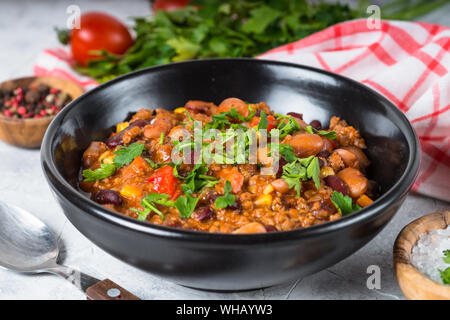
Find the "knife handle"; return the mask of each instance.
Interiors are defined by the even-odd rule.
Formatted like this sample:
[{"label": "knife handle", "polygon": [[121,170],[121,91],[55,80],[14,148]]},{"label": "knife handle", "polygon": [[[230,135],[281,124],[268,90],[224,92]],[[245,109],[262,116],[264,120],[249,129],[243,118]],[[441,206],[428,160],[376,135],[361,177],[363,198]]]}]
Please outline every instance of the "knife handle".
[{"label": "knife handle", "polygon": [[128,291],[118,285],[109,279],[104,280],[99,282],[93,285],[86,290],[87,299],[90,300],[140,300],[140,299]]}]

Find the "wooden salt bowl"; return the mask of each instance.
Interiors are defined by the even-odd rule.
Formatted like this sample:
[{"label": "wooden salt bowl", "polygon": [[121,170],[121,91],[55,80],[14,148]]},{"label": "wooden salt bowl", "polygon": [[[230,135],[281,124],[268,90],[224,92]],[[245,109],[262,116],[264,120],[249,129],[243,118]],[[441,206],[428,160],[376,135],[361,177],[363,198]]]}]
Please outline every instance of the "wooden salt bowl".
[{"label": "wooden salt bowl", "polygon": [[423,216],[407,225],[399,234],[394,245],[394,265],[395,271],[400,288],[407,299],[416,300],[450,300],[450,286],[435,282],[422,273],[412,265],[411,261],[412,249],[417,243],[421,234],[435,229],[445,229],[450,223],[450,211],[442,211]]}]

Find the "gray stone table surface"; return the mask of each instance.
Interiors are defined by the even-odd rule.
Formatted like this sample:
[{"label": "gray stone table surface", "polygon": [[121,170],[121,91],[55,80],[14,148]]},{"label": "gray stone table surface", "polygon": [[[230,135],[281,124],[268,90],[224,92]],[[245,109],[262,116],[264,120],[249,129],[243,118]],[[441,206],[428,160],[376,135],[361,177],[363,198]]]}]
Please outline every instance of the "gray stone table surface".
[{"label": "gray stone table surface", "polygon": [[[19,149],[0,142],[0,199],[22,207],[32,212],[50,226],[63,246],[64,264],[78,268],[99,278],[109,278],[133,292],[143,299],[321,299],[404,299],[395,279],[392,263],[392,246],[399,231],[408,223],[426,213],[449,208],[450,204],[440,201],[415,195],[409,195],[399,212],[382,232],[366,246],[351,256],[330,268],[311,276],[286,284],[270,288],[240,293],[212,293],[190,289],[165,281],[126,264],[102,251],[77,231],[65,217],[50,191],[41,170],[38,151]],[[123,19],[150,13],[150,7],[147,1],[98,0],[94,1],[79,0],[61,1],[15,1],[1,0],[0,5],[0,81],[21,76],[30,75],[36,57],[42,49],[58,45],[53,30],[54,25],[64,26],[67,15],[66,9],[69,4],[78,4],[82,11],[95,10],[105,10]],[[85,299],[84,295],[67,282],[53,275],[43,275],[33,276],[18,274],[0,268],[0,299]],[[366,285],[368,276],[366,268],[371,265],[378,265],[381,270],[381,290],[369,290]],[[421,20],[449,25],[450,4],[441,10],[425,17]]]}]

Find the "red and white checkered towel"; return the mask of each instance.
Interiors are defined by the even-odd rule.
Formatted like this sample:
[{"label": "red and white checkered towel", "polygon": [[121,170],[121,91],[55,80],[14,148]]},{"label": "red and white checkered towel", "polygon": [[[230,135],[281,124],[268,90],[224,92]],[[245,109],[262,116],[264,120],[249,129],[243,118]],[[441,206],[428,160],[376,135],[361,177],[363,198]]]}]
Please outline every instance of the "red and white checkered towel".
[{"label": "red and white checkered towel", "polygon": [[[335,25],[296,42],[276,48],[258,57],[259,58],[292,62],[315,67],[341,74],[361,82],[373,88],[389,99],[403,111],[412,123],[419,137],[422,151],[419,175],[413,187],[414,191],[429,196],[450,201],[450,36],[450,29],[439,25],[412,22],[382,21],[380,29],[369,29],[366,20],[354,20]],[[44,50],[33,69],[36,75],[51,75],[70,79],[89,90],[98,84],[88,77],[77,74],[71,68],[73,62],[69,54],[64,49]]]}]

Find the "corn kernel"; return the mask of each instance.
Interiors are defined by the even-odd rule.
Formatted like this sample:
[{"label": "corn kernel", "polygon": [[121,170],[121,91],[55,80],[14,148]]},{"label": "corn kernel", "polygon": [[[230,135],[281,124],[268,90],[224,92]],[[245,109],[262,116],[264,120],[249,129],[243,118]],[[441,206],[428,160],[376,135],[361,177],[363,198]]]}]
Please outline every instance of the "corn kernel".
[{"label": "corn kernel", "polygon": [[363,194],[356,201],[358,205],[362,207],[366,207],[372,203],[373,203],[373,200],[368,197],[367,195]]},{"label": "corn kernel", "polygon": [[331,175],[334,175],[335,174],[334,170],[331,167],[325,166],[321,168],[320,172],[320,176],[321,178],[325,178]]},{"label": "corn kernel", "polygon": [[263,191],[263,194],[267,195],[268,194],[272,193],[274,191],[274,187],[270,184],[266,186]]},{"label": "corn kernel", "polygon": [[180,108],[176,108],[174,111],[174,113],[175,113],[179,114],[184,113],[185,109],[184,107],[178,107]]},{"label": "corn kernel", "polygon": [[107,151],[103,153],[102,153],[99,158],[100,163],[111,164],[113,163],[113,158],[114,160],[115,156],[111,151]]},{"label": "corn kernel", "polygon": [[118,133],[122,131],[129,126],[129,122],[122,122],[118,124],[117,123],[116,132],[117,133]]},{"label": "corn kernel", "polygon": [[264,194],[260,196],[254,201],[255,205],[260,206],[267,206],[271,205],[272,201],[272,196],[269,194]]},{"label": "corn kernel", "polygon": [[138,198],[142,195],[142,191],[136,187],[130,185],[126,185],[121,189],[120,194],[123,196],[130,199],[134,200]]}]

